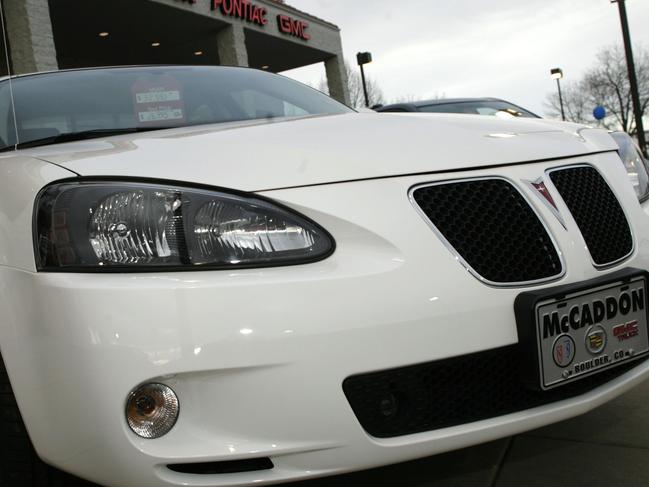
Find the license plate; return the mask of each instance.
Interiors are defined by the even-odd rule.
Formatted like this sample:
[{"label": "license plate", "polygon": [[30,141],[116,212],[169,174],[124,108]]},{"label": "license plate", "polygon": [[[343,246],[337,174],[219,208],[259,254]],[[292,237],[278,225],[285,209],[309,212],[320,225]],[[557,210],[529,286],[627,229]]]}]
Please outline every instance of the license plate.
[{"label": "license plate", "polygon": [[[645,272],[617,280],[586,287],[582,286],[562,286],[559,294],[540,296],[536,294],[532,302],[524,299],[533,311],[534,338],[536,353],[538,375],[542,389],[551,389],[619,365],[649,353],[649,332],[647,324],[647,278]],[[517,319],[520,335],[521,325],[521,303],[517,298]]]}]

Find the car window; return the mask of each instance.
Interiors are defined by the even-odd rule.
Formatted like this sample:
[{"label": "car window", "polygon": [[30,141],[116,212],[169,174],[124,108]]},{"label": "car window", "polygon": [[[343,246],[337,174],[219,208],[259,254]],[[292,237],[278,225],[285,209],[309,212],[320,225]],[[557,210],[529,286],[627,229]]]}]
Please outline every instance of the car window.
[{"label": "car window", "polygon": [[490,116],[495,116],[496,114],[499,110],[496,109],[491,107],[476,107],[476,112],[481,115]]},{"label": "car window", "polygon": [[258,91],[248,90],[233,92],[231,96],[241,109],[245,112],[245,116],[250,118],[285,117],[309,115],[309,112],[303,108],[287,101]]},{"label": "car window", "polygon": [[58,72],[14,78],[12,84],[16,116],[17,130],[13,128],[13,118],[10,114],[8,81],[0,83],[0,124],[1,148],[16,144],[16,132],[20,144],[62,134],[125,129],[151,129],[258,119],[267,119],[348,113],[352,110],[315,90],[284,77],[252,69],[221,67],[148,67],[144,68],[115,68]]}]

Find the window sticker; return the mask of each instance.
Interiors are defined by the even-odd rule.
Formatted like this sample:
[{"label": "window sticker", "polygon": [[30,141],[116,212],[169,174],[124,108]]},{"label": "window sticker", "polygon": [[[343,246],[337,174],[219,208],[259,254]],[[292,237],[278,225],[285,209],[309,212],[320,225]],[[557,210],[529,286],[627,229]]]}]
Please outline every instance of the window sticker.
[{"label": "window sticker", "polygon": [[186,122],[182,85],[174,78],[168,75],[139,78],[132,87],[134,112],[138,126],[152,126],[156,125],[171,126],[182,124]]}]

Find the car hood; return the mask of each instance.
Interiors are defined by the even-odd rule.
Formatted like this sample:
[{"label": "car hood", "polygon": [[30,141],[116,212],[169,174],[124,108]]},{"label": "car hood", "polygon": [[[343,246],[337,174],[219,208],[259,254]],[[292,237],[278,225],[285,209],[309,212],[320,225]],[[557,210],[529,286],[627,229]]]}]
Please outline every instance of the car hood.
[{"label": "car hood", "polygon": [[324,116],[284,120],[244,122],[147,132],[26,149],[20,152],[64,167],[82,176],[99,176],[153,178],[204,184],[247,191],[255,191],[411,174],[429,173],[560,158],[617,149],[614,140],[604,131],[578,125],[540,120],[502,120],[490,117],[465,115],[391,114],[354,113],[346,115]]}]

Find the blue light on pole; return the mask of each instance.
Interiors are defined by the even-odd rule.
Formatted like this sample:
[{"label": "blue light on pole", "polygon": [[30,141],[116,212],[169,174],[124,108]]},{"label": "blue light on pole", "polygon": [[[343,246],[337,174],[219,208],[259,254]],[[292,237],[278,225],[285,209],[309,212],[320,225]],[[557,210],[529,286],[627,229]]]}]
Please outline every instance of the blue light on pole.
[{"label": "blue light on pole", "polygon": [[593,115],[596,120],[601,120],[605,118],[606,116],[606,110],[603,106],[599,105],[598,104],[593,111]]}]

